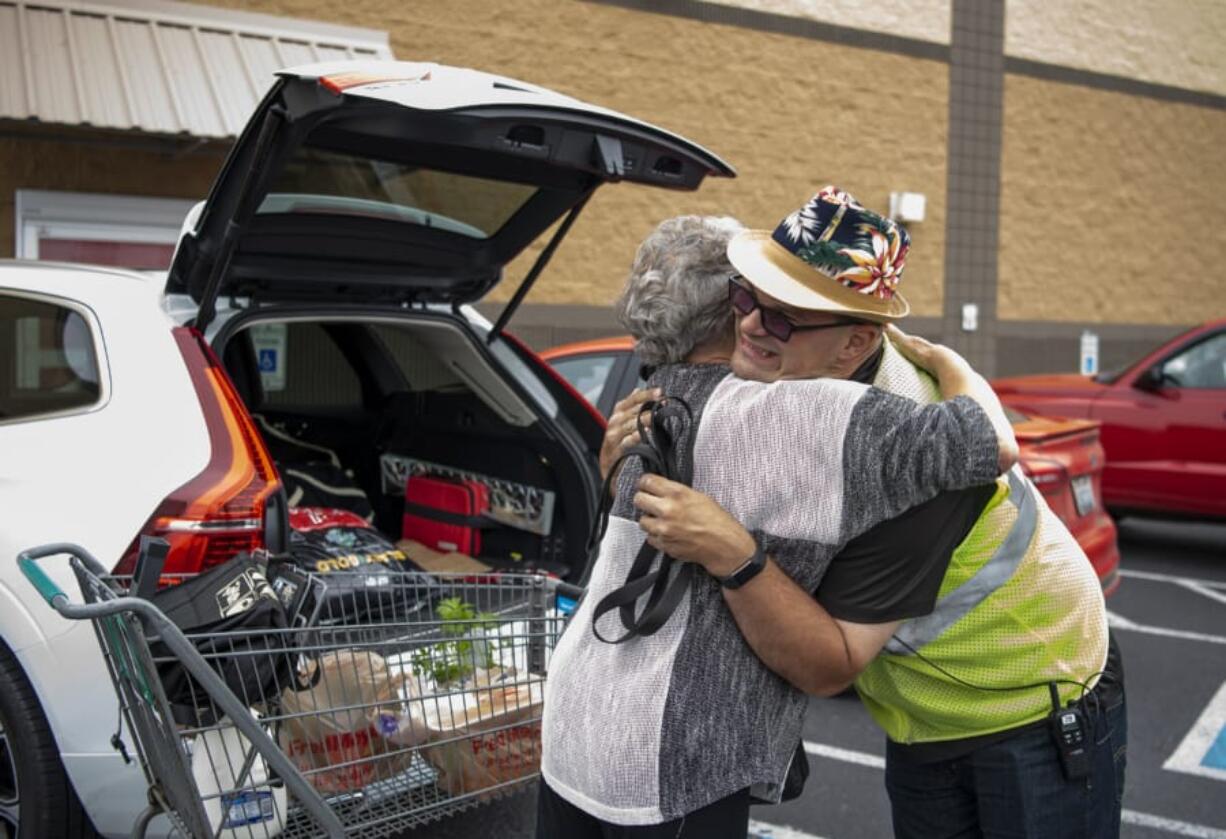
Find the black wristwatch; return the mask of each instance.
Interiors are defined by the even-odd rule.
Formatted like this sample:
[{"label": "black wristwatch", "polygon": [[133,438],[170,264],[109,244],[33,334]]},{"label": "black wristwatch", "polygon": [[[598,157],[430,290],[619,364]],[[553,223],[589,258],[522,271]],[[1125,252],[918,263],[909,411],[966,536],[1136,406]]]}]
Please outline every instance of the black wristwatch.
[{"label": "black wristwatch", "polygon": [[760,546],[757,546],[753,555],[734,571],[726,576],[718,578],[721,586],[730,589],[736,589],[741,587],[758,575],[766,566],[767,556]]}]

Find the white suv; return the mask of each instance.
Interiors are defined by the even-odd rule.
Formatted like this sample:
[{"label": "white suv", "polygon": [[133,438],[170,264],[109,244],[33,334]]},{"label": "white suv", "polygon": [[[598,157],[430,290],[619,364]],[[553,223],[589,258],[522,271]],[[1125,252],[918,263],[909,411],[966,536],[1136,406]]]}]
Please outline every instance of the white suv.
[{"label": "white suv", "polygon": [[[375,524],[395,540],[403,506],[388,467],[418,459],[543,491],[551,501],[541,533],[519,530],[487,550],[559,569],[578,582],[586,574],[584,544],[594,514],[599,481],[594,457],[604,425],[587,404],[503,328],[596,186],[617,180],[694,190],[707,175],[730,176],[733,170],[711,153],[657,127],[515,80],[433,64],[343,63],[285,70],[238,140],[206,202],[189,216],[166,283],[122,271],[43,263],[0,262],[0,660],[0,834],[47,837],[87,833],[90,822],[105,835],[126,835],[144,804],[144,778],[111,745],[119,713],[91,627],[60,620],[16,571],[17,552],[46,542],[77,542],[119,571],[131,568],[140,535],[155,534],[171,542],[167,571],[196,572],[245,549],[284,544],[286,500],[278,472],[277,440],[330,450],[373,503]],[[559,219],[563,221],[495,325],[468,308],[499,281],[505,265]],[[67,564],[44,560],[42,566],[65,591],[78,591]]]}]

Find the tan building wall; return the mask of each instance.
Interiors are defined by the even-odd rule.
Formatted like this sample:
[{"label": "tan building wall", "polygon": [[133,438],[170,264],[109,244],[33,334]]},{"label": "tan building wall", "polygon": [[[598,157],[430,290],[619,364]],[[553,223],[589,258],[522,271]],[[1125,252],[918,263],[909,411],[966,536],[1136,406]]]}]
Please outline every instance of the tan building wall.
[{"label": "tan building wall", "polygon": [[798,18],[944,44],[948,44],[950,40],[951,0],[875,0],[869,3],[862,0],[824,0],[817,2],[810,0],[702,0],[713,3]]},{"label": "tan building wall", "polygon": [[1006,0],[1006,55],[1209,93],[1226,94],[1226,4],[1218,0]]},{"label": "tan building wall", "polygon": [[1226,169],[1221,158],[1226,136],[1226,111],[1009,75],[1006,79],[1001,194],[998,312],[1001,319],[1166,324],[1194,323],[1226,313],[1226,275],[1218,268],[1218,255],[1226,251]]},{"label": "tan building wall", "polygon": [[0,138],[0,257],[12,257],[15,253],[15,191],[29,189],[103,193],[155,197],[203,199],[224,159],[225,146],[191,147],[189,143],[92,135],[81,132],[64,132],[75,139],[35,139],[25,136]]},{"label": "tan building wall", "polygon": [[[234,8],[387,29],[397,58],[458,64],[521,78],[656,122],[712,149],[739,170],[736,180],[711,179],[698,193],[670,192],[619,184],[597,193],[527,302],[607,306],[617,294],[638,242],[659,220],[680,213],[731,213],[750,226],[773,226],[828,181],[841,185],[870,206],[886,210],[890,191],[917,191],[928,195],[928,218],[912,228],[914,246],[904,287],[918,314],[937,314],[941,307],[948,71],[944,63],[862,50],[805,39],[591,3],[532,0],[487,2],[481,15],[456,14],[456,4],[439,0],[401,4],[361,0],[340,4],[311,0],[212,0]],[[523,258],[507,272],[512,279],[528,270]],[[492,297],[506,298],[513,283],[505,283]]]}]

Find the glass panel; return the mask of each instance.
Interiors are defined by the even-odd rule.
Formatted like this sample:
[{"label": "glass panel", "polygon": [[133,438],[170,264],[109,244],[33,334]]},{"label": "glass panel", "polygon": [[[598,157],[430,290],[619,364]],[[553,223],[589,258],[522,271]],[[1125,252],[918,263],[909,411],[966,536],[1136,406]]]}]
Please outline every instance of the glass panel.
[{"label": "glass panel", "polygon": [[579,357],[553,361],[552,366],[581,394],[592,404],[596,404],[599,399],[615,361],[614,355],[589,355]]},{"label": "glass panel", "polygon": [[98,367],[93,338],[88,324],[77,311],[51,303],[21,298],[0,296],[0,421],[58,412],[92,405],[98,401],[100,392]]},{"label": "glass panel", "polygon": [[365,216],[437,228],[476,239],[492,237],[537,191],[537,187],[452,173],[318,149],[300,148],[276,177],[258,212],[262,213],[318,213]]},{"label": "glass panel", "polygon": [[38,259],[45,260],[85,263],[120,267],[139,270],[168,270],[176,245],[158,243],[57,238],[42,237],[38,243]]},{"label": "glass panel", "polygon": [[1162,370],[1164,377],[1173,386],[1197,389],[1215,389],[1226,388],[1226,331],[1211,337],[1187,349],[1165,362]]}]

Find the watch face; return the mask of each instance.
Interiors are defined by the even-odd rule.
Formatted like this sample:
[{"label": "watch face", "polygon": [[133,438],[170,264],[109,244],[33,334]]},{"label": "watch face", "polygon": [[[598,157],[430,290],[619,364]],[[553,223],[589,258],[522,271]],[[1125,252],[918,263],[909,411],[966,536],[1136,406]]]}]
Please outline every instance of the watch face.
[{"label": "watch face", "polygon": [[728,576],[720,580],[722,586],[735,589],[742,586],[754,577],[766,566],[766,556],[760,546],[750,559]]}]

